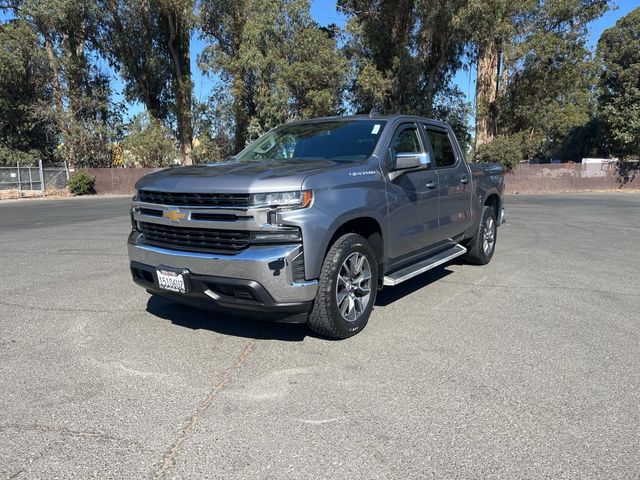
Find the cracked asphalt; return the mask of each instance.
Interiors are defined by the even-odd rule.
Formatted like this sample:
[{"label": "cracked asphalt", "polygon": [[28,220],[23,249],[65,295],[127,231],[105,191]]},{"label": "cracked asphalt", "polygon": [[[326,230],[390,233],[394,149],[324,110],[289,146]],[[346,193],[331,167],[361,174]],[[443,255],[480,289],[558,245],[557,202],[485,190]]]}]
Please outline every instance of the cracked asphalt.
[{"label": "cracked asphalt", "polygon": [[303,325],[279,325],[215,315],[152,298],[131,283],[124,244],[129,230],[128,199],[115,197],[0,202],[0,478],[181,478],[262,479],[586,478],[611,479],[640,478],[640,252],[640,194],[613,193],[507,197],[507,224],[499,229],[496,257],[487,267],[453,263],[381,293],[368,327],[357,337],[339,342],[314,338]]}]

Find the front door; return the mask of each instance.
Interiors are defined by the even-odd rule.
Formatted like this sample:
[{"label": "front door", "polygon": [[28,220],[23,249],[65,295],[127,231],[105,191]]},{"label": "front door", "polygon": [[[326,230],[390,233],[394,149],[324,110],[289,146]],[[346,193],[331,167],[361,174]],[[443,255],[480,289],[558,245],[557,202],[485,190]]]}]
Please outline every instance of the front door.
[{"label": "front door", "polygon": [[[439,197],[438,186],[438,177],[435,170],[429,168],[405,172],[388,182],[387,189],[389,229],[392,239],[389,244],[390,261],[389,266],[396,264],[420,250],[423,250],[437,242]],[[390,144],[386,164],[389,172],[394,172],[396,163],[396,158],[399,153],[409,153],[422,154],[428,151],[417,124],[402,124],[398,127]]]}]

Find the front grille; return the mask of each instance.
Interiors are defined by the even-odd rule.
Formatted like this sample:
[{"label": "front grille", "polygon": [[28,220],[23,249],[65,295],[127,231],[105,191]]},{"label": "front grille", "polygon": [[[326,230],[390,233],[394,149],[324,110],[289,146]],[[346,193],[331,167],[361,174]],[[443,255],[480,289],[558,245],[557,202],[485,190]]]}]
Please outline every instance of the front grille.
[{"label": "front grille", "polygon": [[249,205],[249,194],[185,193],[178,193],[166,192],[143,190],[139,190],[137,199],[141,202],[174,206],[215,207],[238,208],[247,208]]},{"label": "front grille", "polygon": [[219,230],[181,227],[143,222],[138,222],[139,227],[143,234],[146,243],[171,249],[175,249],[202,252],[238,251],[248,247],[250,242],[250,232],[241,231]]}]

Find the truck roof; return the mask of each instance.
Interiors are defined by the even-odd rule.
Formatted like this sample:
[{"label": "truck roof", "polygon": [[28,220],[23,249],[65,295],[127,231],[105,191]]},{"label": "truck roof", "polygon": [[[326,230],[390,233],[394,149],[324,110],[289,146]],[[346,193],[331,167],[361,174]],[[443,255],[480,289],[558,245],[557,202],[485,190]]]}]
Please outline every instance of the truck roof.
[{"label": "truck roof", "polygon": [[329,121],[367,121],[375,120],[388,121],[402,120],[415,121],[419,121],[426,122],[435,126],[439,126],[445,128],[449,126],[441,121],[424,117],[404,114],[392,114],[388,115],[374,114],[358,114],[356,115],[333,116],[327,117],[322,117],[306,119],[294,120],[287,123],[303,123]]}]

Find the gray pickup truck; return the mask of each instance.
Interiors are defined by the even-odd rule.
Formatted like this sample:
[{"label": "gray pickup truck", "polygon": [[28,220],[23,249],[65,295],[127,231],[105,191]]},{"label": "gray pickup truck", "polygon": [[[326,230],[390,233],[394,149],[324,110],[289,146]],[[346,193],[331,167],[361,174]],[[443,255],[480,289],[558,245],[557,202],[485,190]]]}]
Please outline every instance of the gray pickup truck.
[{"label": "gray pickup truck", "polygon": [[292,122],[275,128],[226,161],[197,166],[167,169],[146,176],[137,183],[131,211],[132,229],[127,245],[133,279],[150,293],[198,307],[279,321],[306,322],[315,333],[334,338],[347,338],[365,328],[379,289],[400,283],[461,255],[472,264],[487,264],[494,253],[497,229],[503,218],[503,168],[497,165],[468,165],[450,127],[440,122],[407,115],[385,116],[347,116]]}]

